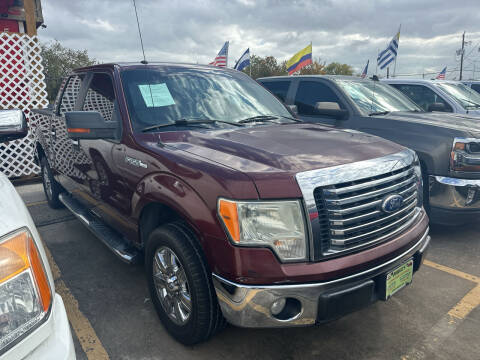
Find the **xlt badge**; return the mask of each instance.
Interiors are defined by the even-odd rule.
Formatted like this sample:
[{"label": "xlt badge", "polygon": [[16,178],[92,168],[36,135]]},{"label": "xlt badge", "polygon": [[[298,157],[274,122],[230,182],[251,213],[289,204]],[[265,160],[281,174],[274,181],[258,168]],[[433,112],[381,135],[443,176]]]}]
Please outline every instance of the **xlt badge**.
[{"label": "xlt badge", "polygon": [[125,162],[130,165],[138,167],[147,168],[148,166],[147,164],[138,159],[133,158],[128,156],[125,157]]}]

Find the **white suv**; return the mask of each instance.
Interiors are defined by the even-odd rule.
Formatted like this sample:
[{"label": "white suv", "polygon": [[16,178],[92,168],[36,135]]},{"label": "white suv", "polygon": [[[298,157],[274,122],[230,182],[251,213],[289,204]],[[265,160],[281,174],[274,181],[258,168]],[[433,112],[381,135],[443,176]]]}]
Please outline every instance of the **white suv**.
[{"label": "white suv", "polygon": [[480,115],[480,94],[458,81],[440,80],[410,79],[389,78],[381,80],[396,88],[402,92],[426,111],[439,111],[473,115]]},{"label": "white suv", "polygon": [[[53,278],[41,240],[33,221],[24,203],[7,177],[0,171],[0,191],[1,195],[0,206],[0,360],[36,359],[75,359],[74,347],[65,308],[61,297],[55,293]],[[20,110],[2,110],[0,114],[0,142],[17,139],[26,135],[27,129],[25,117]]]}]

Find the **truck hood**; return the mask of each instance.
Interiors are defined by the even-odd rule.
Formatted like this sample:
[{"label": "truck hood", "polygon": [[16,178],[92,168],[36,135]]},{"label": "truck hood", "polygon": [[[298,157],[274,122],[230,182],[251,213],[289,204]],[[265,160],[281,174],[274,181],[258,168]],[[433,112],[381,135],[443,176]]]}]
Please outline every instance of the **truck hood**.
[{"label": "truck hood", "polygon": [[405,121],[417,122],[451,129],[464,131],[474,135],[480,134],[480,117],[474,115],[453,113],[431,112],[393,112],[384,116],[387,118]]},{"label": "truck hood", "polygon": [[224,130],[159,133],[161,142],[174,147],[194,154],[248,174],[254,178],[257,173],[263,176],[267,173],[274,173],[283,172],[292,173],[350,163],[383,156],[401,151],[403,147],[378,137],[350,130],[338,130],[315,124],[286,124],[284,125],[262,125]]}]

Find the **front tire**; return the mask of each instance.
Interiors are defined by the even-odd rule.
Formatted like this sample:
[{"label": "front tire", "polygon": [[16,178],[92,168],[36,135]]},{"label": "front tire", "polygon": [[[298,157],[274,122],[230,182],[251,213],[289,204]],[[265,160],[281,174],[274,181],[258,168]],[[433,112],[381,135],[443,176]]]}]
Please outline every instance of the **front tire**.
[{"label": "front tire", "polygon": [[168,332],[178,341],[186,345],[193,345],[208,339],[226,324],[220,310],[209,271],[200,246],[192,231],[184,223],[171,223],[159,227],[150,234],[146,248],[145,255],[146,274],[151,298],[160,319]]},{"label": "front tire", "polygon": [[51,169],[46,158],[47,157],[42,157],[41,161],[41,165],[42,181],[45,194],[48,203],[51,208],[55,209],[59,208],[63,206],[59,199],[59,196],[62,191],[61,185],[54,179]]}]

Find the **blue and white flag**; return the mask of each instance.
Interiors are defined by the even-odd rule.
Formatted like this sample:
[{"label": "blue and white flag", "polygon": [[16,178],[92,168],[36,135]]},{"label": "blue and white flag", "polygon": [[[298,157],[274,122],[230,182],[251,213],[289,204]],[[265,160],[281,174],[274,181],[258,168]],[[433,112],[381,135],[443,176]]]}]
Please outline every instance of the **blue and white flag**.
[{"label": "blue and white flag", "polygon": [[378,54],[377,61],[378,66],[382,69],[383,69],[396,59],[399,44],[400,30],[399,30],[395,36],[392,39],[389,44],[387,48]]},{"label": "blue and white flag", "polygon": [[233,68],[239,71],[243,70],[246,67],[250,65],[250,58],[249,47],[243,54],[237,62]]}]

